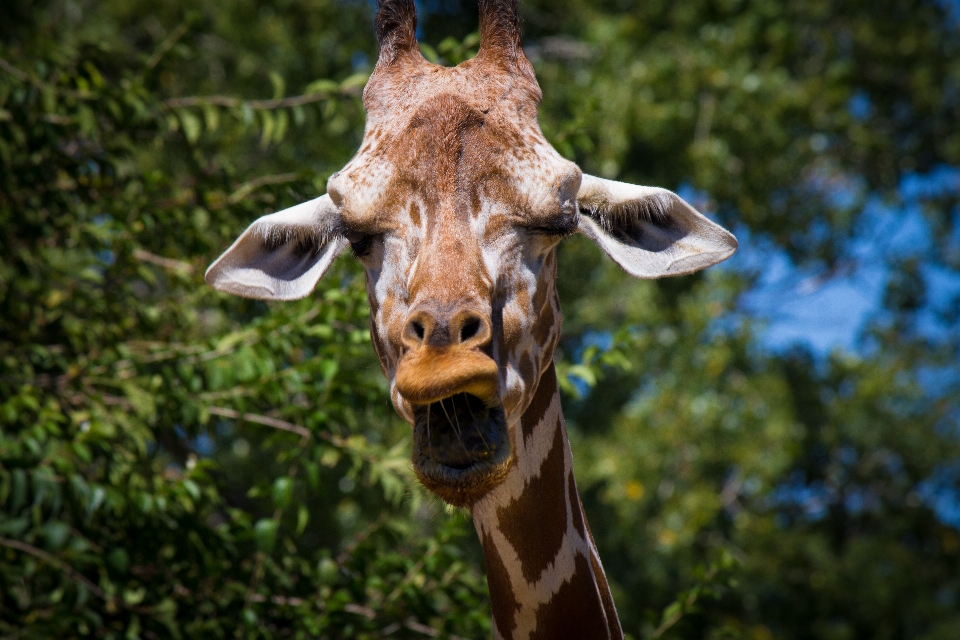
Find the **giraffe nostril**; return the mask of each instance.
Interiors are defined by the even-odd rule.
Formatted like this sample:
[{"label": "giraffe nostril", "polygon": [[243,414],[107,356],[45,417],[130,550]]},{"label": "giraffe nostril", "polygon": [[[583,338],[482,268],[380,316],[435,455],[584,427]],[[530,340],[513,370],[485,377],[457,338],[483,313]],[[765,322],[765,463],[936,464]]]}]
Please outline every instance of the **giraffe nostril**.
[{"label": "giraffe nostril", "polygon": [[476,335],[477,335],[481,327],[481,322],[477,319],[471,319],[463,323],[465,324],[461,327],[460,336],[460,341],[465,342]]},{"label": "giraffe nostril", "polygon": [[422,341],[425,336],[425,330],[424,325],[417,321],[414,321],[409,324],[417,338]]}]

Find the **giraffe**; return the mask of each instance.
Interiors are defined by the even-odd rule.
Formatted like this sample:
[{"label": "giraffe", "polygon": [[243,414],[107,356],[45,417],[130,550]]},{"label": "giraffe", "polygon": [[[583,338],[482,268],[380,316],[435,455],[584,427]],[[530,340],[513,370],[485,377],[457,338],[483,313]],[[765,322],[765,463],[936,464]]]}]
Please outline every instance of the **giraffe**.
[{"label": "giraffe", "polygon": [[219,290],[272,301],[307,297],[332,261],[349,246],[363,266],[370,309],[370,338],[389,384],[393,407],[413,427],[412,467],[421,483],[449,504],[469,508],[483,549],[496,637],[506,639],[623,638],[611,593],[579,498],[561,409],[553,357],[562,324],[556,285],[556,247],[565,236],[582,232],[634,277],[653,278],[691,273],[726,259],[737,249],[736,239],[669,190],[620,183],[587,175],[553,149],[538,127],[539,85],[521,46],[517,0],[479,0],[481,45],[477,57],[450,68],[428,63],[421,55],[415,35],[416,15],[414,0],[379,0],[376,18],[379,58],[362,96],[367,120],[360,149],[343,169],[329,177],[326,195],[256,220],[208,269],[205,280]]}]

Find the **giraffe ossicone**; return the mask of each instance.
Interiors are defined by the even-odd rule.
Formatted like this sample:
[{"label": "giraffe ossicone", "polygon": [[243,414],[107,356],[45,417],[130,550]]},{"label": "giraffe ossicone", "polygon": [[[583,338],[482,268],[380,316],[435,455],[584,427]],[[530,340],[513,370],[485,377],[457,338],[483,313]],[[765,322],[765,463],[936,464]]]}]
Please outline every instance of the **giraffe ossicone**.
[{"label": "giraffe ossicone", "polygon": [[615,182],[586,175],[552,148],[540,131],[537,112],[542,93],[521,47],[516,0],[480,0],[481,45],[477,57],[450,68],[430,64],[421,56],[415,36],[416,18],[414,0],[379,0],[376,27],[381,55],[362,96],[368,119],[358,154],[329,179],[326,195],[255,221],[207,271],[205,280],[219,290],[259,299],[288,300],[308,296],[336,256],[349,246],[364,267],[371,314],[371,341],[389,381],[394,408],[414,428],[413,467],[421,482],[447,502],[470,508],[484,552],[496,634],[503,639],[623,637],[604,573],[576,490],[553,362],[562,319],[555,285],[557,244],[568,234],[583,233],[635,277],[654,278],[690,273],[727,259],[738,247],[735,238],[670,191]]}]

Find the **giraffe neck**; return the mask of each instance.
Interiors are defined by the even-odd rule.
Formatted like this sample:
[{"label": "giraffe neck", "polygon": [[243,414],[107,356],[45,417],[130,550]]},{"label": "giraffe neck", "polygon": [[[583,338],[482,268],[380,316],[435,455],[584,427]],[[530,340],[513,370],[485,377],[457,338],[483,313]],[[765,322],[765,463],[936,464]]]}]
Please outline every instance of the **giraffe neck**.
[{"label": "giraffe neck", "polygon": [[573,476],[571,452],[563,420],[555,371],[552,361],[541,378],[533,400],[514,431],[515,463],[504,482],[473,505],[472,515],[484,552],[496,637],[511,640],[574,638],[585,640],[623,638],[604,572],[585,518]]}]

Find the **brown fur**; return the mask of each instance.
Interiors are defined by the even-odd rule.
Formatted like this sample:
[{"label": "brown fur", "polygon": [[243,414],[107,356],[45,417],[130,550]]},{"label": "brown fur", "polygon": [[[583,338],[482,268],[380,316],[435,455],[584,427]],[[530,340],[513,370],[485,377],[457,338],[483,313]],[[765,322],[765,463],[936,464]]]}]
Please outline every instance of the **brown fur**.
[{"label": "brown fur", "polygon": [[[540,469],[540,474],[528,480],[524,493],[509,504],[498,510],[500,529],[520,557],[523,577],[530,583],[536,582],[542,573],[554,560],[560,550],[566,528],[567,506],[565,500],[565,492],[554,490],[557,485],[563,486],[564,464],[564,450],[562,432],[559,428],[555,430],[553,443]],[[539,535],[530,535],[530,531],[539,531]]]},{"label": "brown fur", "polygon": [[[531,66],[522,52],[517,0],[480,0],[481,47],[477,57],[450,69],[423,60],[415,41],[416,18],[413,0],[379,0],[377,19],[380,58],[363,94],[368,126],[358,155],[328,182],[329,195],[338,208],[347,238],[370,238],[370,252],[362,256],[373,316],[371,334],[399,413],[412,424],[422,407],[460,393],[471,393],[492,408],[501,405],[511,444],[507,457],[475,473],[450,473],[419,458],[415,469],[423,485],[451,504],[472,506],[484,550],[496,629],[502,638],[526,637],[536,615],[536,638],[593,637],[608,627],[600,593],[609,593],[601,570],[594,573],[588,558],[582,513],[569,470],[570,453],[559,411],[553,355],[560,332],[561,315],[555,286],[556,264],[554,249],[564,232],[547,230],[577,229],[576,193],[582,177],[578,168],[550,147],[539,128],[536,111],[542,96]],[[514,493],[493,499],[489,521],[476,506],[510,485]],[[546,574],[553,595],[534,584]]]},{"label": "brown fur", "polygon": [[482,540],[488,583],[494,620],[501,637],[510,637],[515,624],[515,617],[520,608],[513,590],[509,575],[498,550],[490,536],[484,536]]},{"label": "brown fur", "polygon": [[416,8],[413,0],[379,0],[376,18],[376,31],[380,47],[380,63],[385,64],[390,64],[402,53],[411,51],[417,47],[416,33]]},{"label": "brown fur", "polygon": [[355,157],[327,181],[327,196],[258,221],[207,271],[206,280],[221,290],[256,298],[291,299],[305,296],[347,243],[364,267],[371,314],[371,337],[397,412],[414,428],[413,467],[423,485],[451,504],[470,507],[485,552],[498,637],[506,639],[622,637],[610,592],[578,497],[553,360],[563,321],[556,286],[556,247],[563,237],[581,231],[593,239],[630,273],[648,278],[692,272],[729,256],[737,241],[666,190],[635,187],[587,176],[548,143],[539,128],[537,110],[542,96],[532,67],[522,52],[517,0],[479,0],[481,41],[478,56],[451,69],[428,63],[418,50],[415,0],[379,0],[376,26],[381,54],[362,95],[367,114],[365,136]]},{"label": "brown fur", "polygon": [[597,597],[597,587],[593,578],[594,574],[589,562],[580,554],[575,559],[575,571],[570,580],[564,583],[552,599],[538,610],[536,629],[530,640],[607,640],[612,637],[619,637],[619,633],[615,636],[610,635],[603,610]]},{"label": "brown fur", "polygon": [[555,368],[552,363],[543,374],[538,382],[537,391],[520,420],[521,432],[525,440],[532,436],[535,429],[551,404],[557,389],[557,384]]}]

